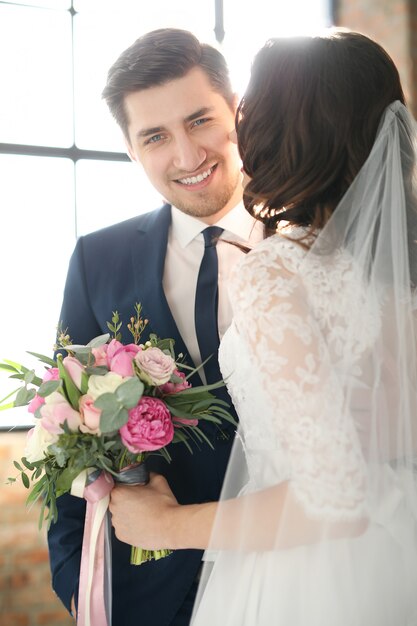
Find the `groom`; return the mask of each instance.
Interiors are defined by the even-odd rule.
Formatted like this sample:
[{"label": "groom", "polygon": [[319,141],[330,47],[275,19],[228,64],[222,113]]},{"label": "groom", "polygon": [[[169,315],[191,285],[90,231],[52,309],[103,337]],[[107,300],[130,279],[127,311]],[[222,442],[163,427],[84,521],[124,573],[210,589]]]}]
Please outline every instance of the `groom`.
[{"label": "groom", "polygon": [[[217,50],[198,41],[190,32],[174,29],[161,29],[144,35],[122,54],[110,70],[103,96],[123,132],[130,157],[140,165],[166,202],[161,208],[80,238],[70,262],[60,319],[63,328],[67,328],[73,342],[85,344],[95,336],[105,333],[113,311],[117,310],[125,323],[130,320],[135,302],[142,303],[144,316],[150,320],[146,330],[175,340],[176,354],[183,353],[189,366],[201,364],[201,346],[208,341],[204,332],[195,330],[205,313],[209,283],[200,293],[198,277],[208,239],[201,231],[214,224],[224,230],[216,230],[218,266],[218,333],[221,339],[232,319],[226,288],[229,271],[243,253],[238,248],[220,239],[253,245],[263,237],[262,230],[243,208],[240,166],[237,148],[229,137],[234,128],[235,100],[224,58]],[[130,547],[112,536],[113,580],[113,626],[185,626],[189,624],[203,555],[200,551],[181,550],[164,559],[137,566],[130,565]],[[233,430],[226,427],[221,431],[207,424],[201,426],[215,449],[203,444],[191,453],[182,444],[170,445],[171,464],[157,457],[150,459],[150,468],[165,475],[179,502],[192,503],[218,500],[233,438]],[[76,604],[85,508],[85,501],[65,494],[58,499],[58,521],[50,527],[48,537],[53,587],[69,611]],[[204,382],[211,377],[209,367],[217,368],[217,339],[205,346],[214,356],[200,376]],[[121,340],[127,344],[131,338],[125,333]],[[202,383],[197,375],[194,385]]]}]

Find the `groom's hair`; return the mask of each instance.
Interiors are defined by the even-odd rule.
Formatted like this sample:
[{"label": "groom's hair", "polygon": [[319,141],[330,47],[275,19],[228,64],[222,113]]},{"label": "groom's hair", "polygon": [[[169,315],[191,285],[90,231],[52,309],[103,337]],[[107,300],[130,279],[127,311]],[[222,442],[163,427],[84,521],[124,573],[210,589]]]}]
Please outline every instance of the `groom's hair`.
[{"label": "groom's hair", "polygon": [[236,118],[238,141],[244,169],[251,178],[244,194],[245,206],[255,215],[261,203],[265,208],[263,222],[274,231],[280,219],[318,229],[323,226],[359,171],[370,153],[382,115],[388,105],[396,100],[405,101],[397,68],[388,54],[381,46],[362,34],[341,30],[332,30],[326,35],[315,37],[283,38],[269,40],[255,58],[248,87],[238,109]]},{"label": "groom's hair", "polygon": [[129,122],[124,104],[124,99],[127,94],[162,85],[172,80],[184,77],[193,68],[200,68],[206,75],[214,91],[221,94],[234,113],[234,95],[231,84],[228,68],[224,57],[217,49],[210,45],[201,42],[189,31],[172,28],[164,28],[155,30],[144,34],[122,53],[108,71],[107,82],[102,94],[111,112],[123,131],[125,136],[129,141],[128,130]]}]

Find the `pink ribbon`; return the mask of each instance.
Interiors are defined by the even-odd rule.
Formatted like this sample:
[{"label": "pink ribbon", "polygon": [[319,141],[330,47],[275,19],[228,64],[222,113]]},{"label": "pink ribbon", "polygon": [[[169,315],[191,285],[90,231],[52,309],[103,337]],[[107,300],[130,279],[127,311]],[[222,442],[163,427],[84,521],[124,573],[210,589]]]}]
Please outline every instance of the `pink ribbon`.
[{"label": "pink ribbon", "polygon": [[109,499],[109,495],[114,484],[112,477],[103,471],[91,484],[85,486],[83,495],[87,502],[81,561],[78,603],[77,612],[77,626],[110,626],[111,615],[106,616],[104,592],[105,558],[105,525]]}]

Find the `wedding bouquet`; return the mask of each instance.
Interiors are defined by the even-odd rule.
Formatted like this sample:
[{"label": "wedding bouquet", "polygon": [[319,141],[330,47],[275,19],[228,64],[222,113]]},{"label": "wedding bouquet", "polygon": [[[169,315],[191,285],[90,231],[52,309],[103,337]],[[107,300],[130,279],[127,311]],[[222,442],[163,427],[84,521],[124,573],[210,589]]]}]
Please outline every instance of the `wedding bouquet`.
[{"label": "wedding bouquet", "polygon": [[[45,367],[40,377],[33,370],[9,360],[0,363],[0,368],[8,372],[11,378],[22,380],[23,384],[1,401],[0,409],[28,405],[28,411],[34,415],[37,423],[28,433],[25,455],[20,462],[14,462],[23,483],[30,491],[26,503],[41,502],[39,525],[57,521],[56,498],[68,492],[83,496],[85,487],[104,475],[108,481],[107,492],[111,490],[112,480],[134,484],[147,482],[148,476],[144,461],[149,454],[160,454],[169,462],[168,444],[184,444],[192,454],[191,442],[212,445],[199,426],[200,420],[208,420],[220,426],[223,419],[234,424],[234,419],[227,410],[227,404],[210,392],[223,385],[223,381],[210,385],[192,387],[188,380],[196,371],[181,361],[182,355],[175,355],[173,339],[160,339],[152,333],[147,343],[140,343],[141,335],[148,322],[141,317],[141,305],[136,303],[134,313],[127,326],[132,336],[132,343],[125,345],[120,342],[122,323],[116,311],[108,325],[110,333],[94,338],[86,345],[73,345],[66,330],[59,333],[55,359],[30,351]],[[132,547],[131,564],[138,564],[168,555],[170,551],[150,551]],[[3,403],[11,397],[15,398],[10,404]]]}]

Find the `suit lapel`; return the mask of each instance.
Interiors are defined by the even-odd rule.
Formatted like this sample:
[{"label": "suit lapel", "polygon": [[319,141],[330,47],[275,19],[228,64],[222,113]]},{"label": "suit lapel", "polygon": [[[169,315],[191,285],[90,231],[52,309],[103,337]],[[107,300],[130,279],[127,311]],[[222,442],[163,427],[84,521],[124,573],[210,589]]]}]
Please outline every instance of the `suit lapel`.
[{"label": "suit lapel", "polygon": [[167,204],[159,210],[148,214],[140,222],[132,250],[132,263],[136,294],[141,295],[136,298],[141,302],[143,309],[143,314],[149,321],[148,330],[163,338],[171,338],[175,340],[175,354],[183,353],[186,357],[187,365],[194,366],[189,355],[188,350],[179,332],[165,296],[163,288],[163,275],[169,229],[171,222],[171,207]]}]

